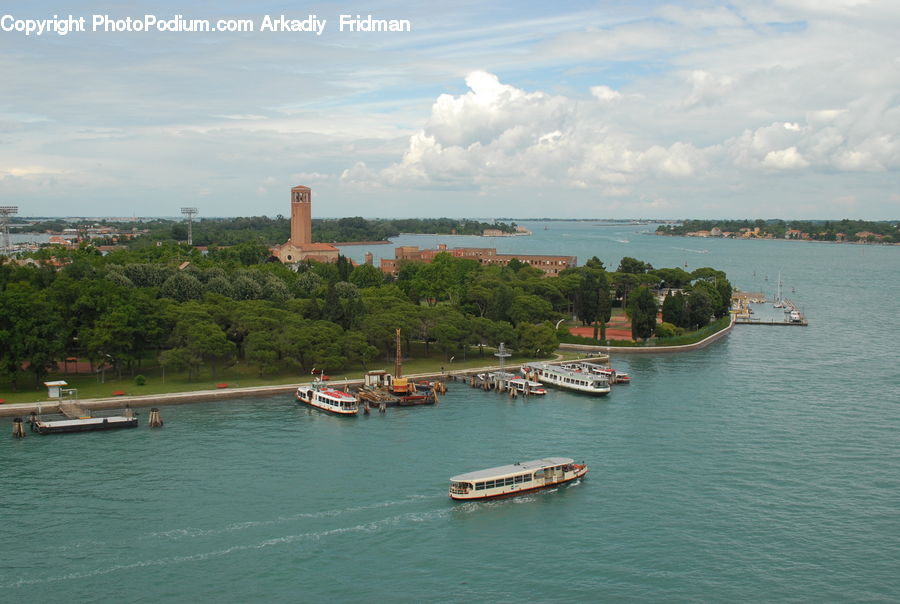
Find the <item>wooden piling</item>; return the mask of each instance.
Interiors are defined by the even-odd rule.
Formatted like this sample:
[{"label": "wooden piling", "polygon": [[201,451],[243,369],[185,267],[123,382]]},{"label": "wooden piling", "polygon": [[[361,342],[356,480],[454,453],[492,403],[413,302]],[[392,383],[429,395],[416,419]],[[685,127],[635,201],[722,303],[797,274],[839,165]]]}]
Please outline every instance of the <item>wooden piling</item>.
[{"label": "wooden piling", "polygon": [[21,417],[15,417],[13,423],[13,430],[12,435],[16,438],[25,438],[25,433],[23,425],[23,421]]},{"label": "wooden piling", "polygon": [[159,409],[154,407],[155,408],[151,408],[148,420],[149,427],[154,428],[163,426],[163,421],[160,415]]}]

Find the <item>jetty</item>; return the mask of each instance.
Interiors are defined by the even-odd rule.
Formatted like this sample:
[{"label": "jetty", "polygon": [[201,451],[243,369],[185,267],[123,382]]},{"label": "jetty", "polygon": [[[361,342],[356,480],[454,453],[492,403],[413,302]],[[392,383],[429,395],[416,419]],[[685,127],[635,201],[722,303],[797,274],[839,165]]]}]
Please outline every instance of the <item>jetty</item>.
[{"label": "jetty", "polygon": [[137,427],[138,421],[136,416],[130,407],[126,406],[125,412],[121,415],[93,417],[89,411],[72,402],[63,402],[58,405],[58,410],[67,419],[53,420],[48,420],[41,417],[36,411],[32,411],[28,422],[31,426],[31,430],[40,434],[48,434],[106,430]]},{"label": "jetty", "polygon": [[738,308],[733,312],[735,319],[735,324],[748,325],[803,326],[808,326],[808,321],[797,305],[792,300],[786,299],[781,300],[784,313],[784,318],[780,320],[772,319],[761,319],[753,317],[749,304],[752,303],[761,304],[770,302],[759,294],[745,294],[741,297],[735,296]]}]

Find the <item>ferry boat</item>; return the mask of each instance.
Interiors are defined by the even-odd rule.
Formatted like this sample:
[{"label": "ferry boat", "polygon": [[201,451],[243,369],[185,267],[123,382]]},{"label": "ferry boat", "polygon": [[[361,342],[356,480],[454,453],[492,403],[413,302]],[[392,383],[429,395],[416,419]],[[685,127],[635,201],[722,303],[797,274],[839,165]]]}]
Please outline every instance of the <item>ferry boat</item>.
[{"label": "ferry boat", "polygon": [[530,492],[570,482],[586,475],[589,470],[584,463],[576,464],[573,459],[562,457],[550,457],[531,461],[501,466],[454,476],[450,480],[449,496],[455,500],[474,500],[513,496]]},{"label": "ferry boat", "polygon": [[343,391],[325,387],[318,380],[310,384],[301,385],[297,388],[296,395],[297,400],[319,409],[341,415],[357,415],[359,410],[357,398],[351,394]]},{"label": "ferry boat", "polygon": [[578,371],[591,372],[602,376],[606,378],[610,384],[629,384],[631,380],[630,376],[626,373],[618,371],[611,367],[598,365],[588,362],[583,362],[567,365],[563,365],[564,368],[572,369]]},{"label": "ferry boat", "polygon": [[547,363],[535,362],[523,366],[523,370],[533,378],[544,384],[596,396],[604,396],[610,393],[610,383],[606,377],[587,371],[565,368]]},{"label": "ferry boat", "polygon": [[540,382],[530,380],[520,377],[515,377],[507,381],[508,386],[513,390],[519,394],[531,396],[532,395],[546,395],[546,390]]}]

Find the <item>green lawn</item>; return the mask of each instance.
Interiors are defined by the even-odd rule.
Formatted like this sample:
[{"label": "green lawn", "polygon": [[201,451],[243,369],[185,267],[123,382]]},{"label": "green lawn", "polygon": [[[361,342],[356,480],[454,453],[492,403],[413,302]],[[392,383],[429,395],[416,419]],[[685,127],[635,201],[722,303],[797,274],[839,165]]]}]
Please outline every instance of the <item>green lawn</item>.
[{"label": "green lawn", "polygon": [[[146,384],[138,387],[129,373],[118,380],[114,371],[107,370],[104,383],[94,374],[73,374],[53,373],[43,381],[66,380],[71,388],[77,388],[79,399],[111,397],[114,391],[123,391],[128,395],[142,395],[216,389],[218,383],[226,383],[231,387],[242,387],[287,384],[294,384],[310,380],[311,376],[306,373],[286,371],[267,373],[260,377],[258,369],[239,363],[225,370],[220,370],[214,379],[208,367],[204,369],[198,379],[188,380],[186,372],[166,372],[164,380],[162,369],[158,366],[145,361],[144,367],[134,373],[146,376]],[[478,347],[470,349],[465,360],[458,353],[452,362],[446,360],[432,348],[429,355],[425,356],[423,344],[413,343],[410,359],[404,359],[402,371],[405,375],[424,373],[439,373],[442,367],[446,372],[497,365],[499,360],[493,354],[496,350],[485,348],[483,357],[479,356]],[[19,392],[13,392],[8,381],[0,381],[0,399],[5,399],[6,403],[22,403],[47,401],[47,388],[41,385],[39,389],[34,388],[32,374],[24,374],[19,381]],[[328,372],[332,380],[360,379],[365,371],[360,365],[336,372]],[[382,359],[368,363],[368,370],[382,369],[393,373],[395,363]],[[518,355],[507,358],[507,364],[516,364],[535,359]],[[557,355],[563,359],[578,358],[578,353],[558,350]]]}]

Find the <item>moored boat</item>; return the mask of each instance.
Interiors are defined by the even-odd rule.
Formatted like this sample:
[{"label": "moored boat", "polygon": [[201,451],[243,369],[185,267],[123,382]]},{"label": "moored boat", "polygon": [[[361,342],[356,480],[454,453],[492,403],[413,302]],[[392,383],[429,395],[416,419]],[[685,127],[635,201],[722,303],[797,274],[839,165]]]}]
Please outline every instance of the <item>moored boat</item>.
[{"label": "moored boat", "polygon": [[585,371],[597,374],[606,378],[610,384],[627,384],[631,382],[631,378],[627,373],[621,372],[609,366],[598,365],[590,362],[582,362],[578,363],[563,365],[563,367],[579,371]]},{"label": "moored boat", "polygon": [[522,369],[526,373],[526,377],[530,377],[539,381],[544,384],[596,396],[604,396],[610,393],[610,383],[607,378],[589,371],[561,367],[548,363],[536,362],[523,365]]},{"label": "moored boat", "polygon": [[546,390],[540,382],[530,380],[520,377],[515,377],[507,381],[509,388],[520,394],[527,395],[546,395]]},{"label": "moored boat", "polygon": [[344,391],[326,387],[318,380],[310,384],[305,384],[298,387],[296,393],[297,400],[319,409],[340,415],[356,415],[359,409],[357,398],[351,394]]},{"label": "moored boat", "polygon": [[546,458],[506,465],[458,475],[450,478],[449,496],[455,500],[476,500],[519,495],[570,482],[587,474],[588,469],[585,463],[576,464],[573,459],[561,457]]}]

